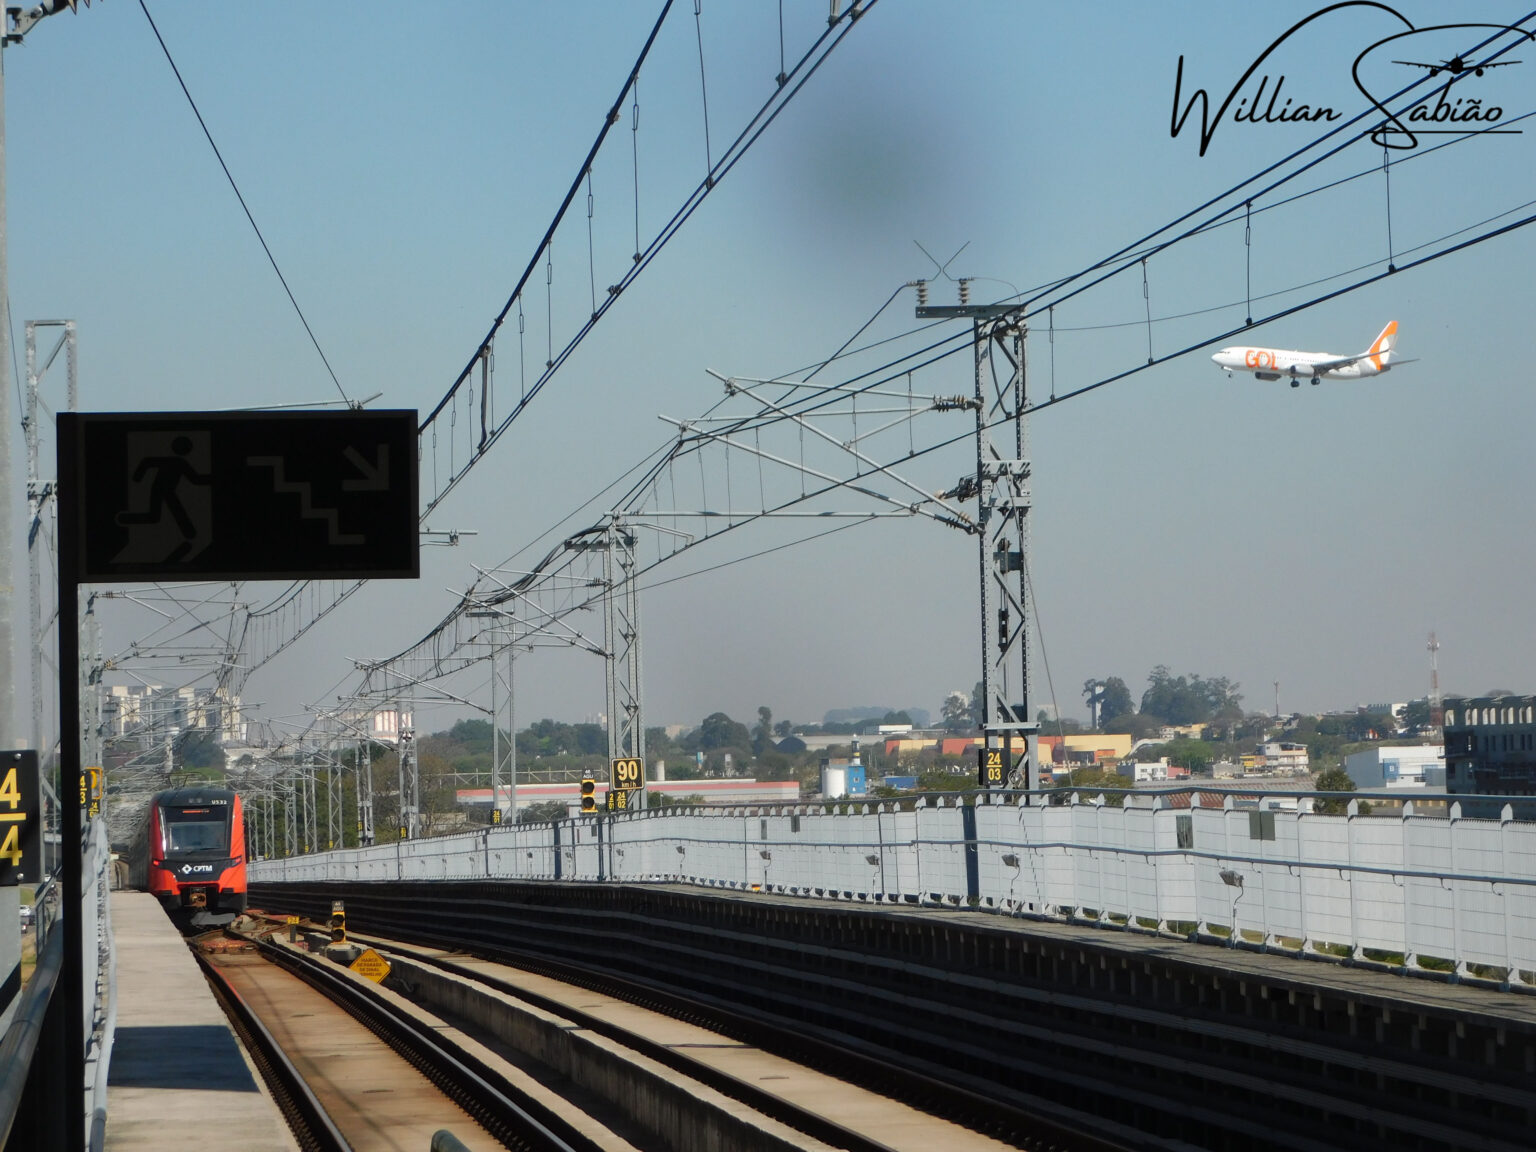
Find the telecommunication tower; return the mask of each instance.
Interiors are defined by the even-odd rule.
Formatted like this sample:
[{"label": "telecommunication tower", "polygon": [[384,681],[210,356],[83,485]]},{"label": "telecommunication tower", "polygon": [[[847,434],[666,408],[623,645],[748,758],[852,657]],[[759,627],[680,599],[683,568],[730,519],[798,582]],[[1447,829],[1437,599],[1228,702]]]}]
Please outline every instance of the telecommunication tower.
[{"label": "telecommunication tower", "polygon": [[1438,679],[1437,655],[1440,647],[1435,631],[1431,631],[1427,646],[1431,659],[1430,692],[1429,704],[1430,708],[1431,724],[1437,728],[1443,726],[1443,706]]}]

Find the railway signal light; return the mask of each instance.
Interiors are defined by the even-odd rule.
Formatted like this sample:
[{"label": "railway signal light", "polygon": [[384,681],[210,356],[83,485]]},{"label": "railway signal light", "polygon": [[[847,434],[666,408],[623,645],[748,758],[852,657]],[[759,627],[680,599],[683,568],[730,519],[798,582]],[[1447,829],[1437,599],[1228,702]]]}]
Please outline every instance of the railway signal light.
[{"label": "railway signal light", "polygon": [[591,777],[585,777],[581,780],[580,789],[580,807],[582,813],[594,813],[597,809],[595,794],[595,780]]},{"label": "railway signal light", "polygon": [[333,900],[329,925],[332,944],[346,943],[346,917],[343,900]]}]

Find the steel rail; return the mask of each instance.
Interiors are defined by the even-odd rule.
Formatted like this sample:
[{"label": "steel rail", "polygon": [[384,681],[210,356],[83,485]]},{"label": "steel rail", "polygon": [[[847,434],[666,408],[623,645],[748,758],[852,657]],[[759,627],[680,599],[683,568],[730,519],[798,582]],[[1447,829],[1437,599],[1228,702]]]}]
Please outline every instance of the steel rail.
[{"label": "steel rail", "polygon": [[288,1056],[220,970],[194,949],[193,953],[234,1030],[260,1072],[296,1140],[306,1152],[352,1152],[352,1145],[343,1136]]},{"label": "steel rail", "polygon": [[819,1141],[853,1152],[891,1152],[890,1146],[798,1106],[777,1095],[604,1018],[460,964],[403,946],[400,942],[351,933],[352,940],[370,940],[379,951],[403,957],[467,979],[570,1021],[583,1029],[608,1038],[744,1104]]},{"label": "steel rail", "polygon": [[[606,995],[728,1035],[737,1040],[905,1102],[976,1131],[1007,1140],[1026,1150],[1056,1149],[1065,1152],[1124,1152],[1125,1146],[1077,1130],[981,1092],[974,1091],[789,1026],[763,1012],[729,1009],[717,1002],[706,1003],[650,983],[602,969],[482,941],[473,942],[473,953]],[[862,1142],[860,1148],[881,1148],[824,1118],[767,1114],[837,1147],[853,1148],[849,1135]],[[413,930],[412,941],[464,951],[465,941]],[[721,1073],[730,1086],[709,1085],[758,1108],[736,1092],[743,1083]],[[574,1019],[573,1010],[552,1001],[539,1007]],[[635,1047],[634,1036],[617,1028],[620,1041]],[[805,1127],[810,1118],[826,1126],[825,1134]],[[504,990],[531,998],[535,995],[507,986]],[[680,1069],[703,1080],[694,1067]],[[615,1027],[599,1021],[586,1027]],[[779,1100],[775,1106],[800,1111]],[[675,1067],[673,1053],[665,1062]]]},{"label": "steel rail", "polygon": [[[1325,1113],[1362,1131],[1380,1128],[1401,1133],[1412,1147],[1528,1148],[1526,1130],[1535,1096],[1508,1068],[1469,1068],[1428,1052],[1410,1057],[1401,1040],[1387,1053],[1364,1036],[1329,1034],[1327,1042],[1304,1022],[1247,1024],[1223,1008],[1194,1007],[1175,992],[1175,1006],[1134,992],[1080,994],[1048,975],[1019,982],[956,971],[949,991],[928,984],[925,967],[906,956],[859,953],[855,941],[805,944],[819,959],[785,966],[766,953],[803,950],[794,942],[695,924],[713,943],[679,939],[678,923],[658,936],[640,931],[632,912],[566,907],[575,920],[545,923],[514,901],[440,893],[428,900],[379,892],[356,901],[354,926],[364,917],[421,943],[473,951],[712,1027],[769,1051],[790,1055],[775,1044],[720,1024],[718,1010],[751,1015],[826,1042],[834,1061],[795,1058],[860,1083],[845,1050],[853,1046],[878,1059],[917,1064],[945,1088],[957,1081],[989,1104],[997,1091],[1025,1115],[1037,1115],[1031,1094],[1048,1100],[1040,1111],[1072,1132],[1074,1111],[1100,1116],[1105,1126],[1078,1125],[1106,1146],[1167,1147],[1155,1133],[1191,1128],[1224,1132],[1241,1146],[1313,1149],[1326,1130],[1315,1117]],[[1108,1060],[1125,1074],[1112,1096],[1126,1107],[1099,1114],[1093,1104]],[[638,966],[665,989],[640,981],[638,995],[626,995],[616,987]],[[1391,1085],[1391,1104],[1358,1088],[1360,1073]],[[528,959],[518,945],[532,933],[554,955]],[[1141,1114],[1160,1115],[1175,1127],[1142,1128]],[[1001,1130],[974,1117],[955,1116],[961,1122],[996,1134]],[[789,977],[791,992],[775,991],[775,972]],[[1146,1143],[1124,1133],[1127,1122],[1147,1133]],[[1440,1098],[1446,1094],[1477,1097],[1469,1106]],[[1222,1057],[1191,1057],[1191,1040],[1198,1051],[1220,1050]],[[912,1101],[916,1090],[876,1089]],[[1240,1104],[1255,1095],[1266,1102],[1257,1109]],[[586,966],[588,976],[568,974],[571,965]],[[669,995],[682,1007],[672,1011],[660,1001]],[[1048,1105],[1061,1098],[1062,1116]]]},{"label": "steel rail", "polygon": [[529,1098],[514,1099],[495,1070],[432,1028],[392,1009],[334,970],[333,962],[314,959],[267,941],[253,941],[263,957],[311,986],[345,1010],[409,1062],[509,1148],[537,1152],[556,1149],[566,1152],[602,1152],[601,1146],[550,1109]]}]

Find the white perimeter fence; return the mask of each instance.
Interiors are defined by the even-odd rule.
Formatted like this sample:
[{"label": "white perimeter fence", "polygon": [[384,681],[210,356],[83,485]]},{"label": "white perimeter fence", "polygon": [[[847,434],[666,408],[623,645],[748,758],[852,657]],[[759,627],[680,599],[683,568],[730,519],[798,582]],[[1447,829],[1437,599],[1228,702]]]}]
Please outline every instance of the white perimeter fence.
[{"label": "white perimeter fence", "polygon": [[1324,814],[1303,798],[1293,811],[1234,807],[1173,807],[1169,796],[1132,795],[1121,808],[1082,795],[1051,806],[1026,806],[1018,794],[976,794],[973,805],[946,797],[907,802],[661,809],[543,824],[500,826],[430,839],[262,861],[250,868],[253,883],[476,879],[673,882],[857,901],[977,908],[1007,914],[1200,935],[1238,931],[1245,945],[1444,967],[1517,985],[1536,984],[1536,823],[1517,821],[1506,804],[1499,819],[1466,818],[1453,797],[1427,815],[1420,799],[1389,815]]}]

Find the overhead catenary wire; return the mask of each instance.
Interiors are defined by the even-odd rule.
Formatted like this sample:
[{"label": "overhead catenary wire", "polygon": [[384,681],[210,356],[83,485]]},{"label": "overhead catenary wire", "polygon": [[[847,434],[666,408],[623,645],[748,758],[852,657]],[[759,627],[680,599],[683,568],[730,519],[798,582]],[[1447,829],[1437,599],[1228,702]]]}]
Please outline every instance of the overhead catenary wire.
[{"label": "overhead catenary wire", "polygon": [[[1137,241],[1122,248],[1069,278],[1068,282],[1091,275],[1149,244],[1151,248],[1141,252],[1141,258],[1157,253],[1193,234],[1195,229],[1188,229],[1166,240],[1156,241],[1156,237],[1174,229],[1251,185],[1279,171],[1296,159],[1363,121],[1375,121],[1378,109],[1374,103],[1372,107],[1355,115],[1225,191],[1212,197]],[[1247,194],[1249,199],[1259,197],[1330,158],[1361,139],[1369,137],[1375,129],[1365,128],[1258,191]],[[1134,258],[1056,298],[1057,303],[1077,295],[1134,265]],[[1523,31],[1523,25],[1536,18],[1534,11],[1487,37],[1470,51],[1478,52],[1503,36],[1510,29]],[[1430,81],[1428,76],[1422,76],[1400,88],[1381,103],[1384,107]],[[1515,40],[1487,57],[1491,61],[1512,50],[1521,41]],[[1031,306],[1040,302],[1038,297],[1024,302],[1027,316]],[[1447,90],[1456,78],[1452,75],[1438,90]],[[1217,214],[1224,217],[1234,210],[1230,207]]]},{"label": "overhead catenary wire", "polygon": [[341,397],[350,407],[352,403],[323,350],[310,324],[289,285],[206,123],[144,0],[139,0],[141,9],[174,74],[179,85],[245,215],[295,311]]},{"label": "overhead catenary wire", "polygon": [[[1298,310],[1302,307],[1307,307],[1311,306],[1312,301],[1305,304],[1299,305],[1294,309],[1290,309],[1275,313],[1274,315],[1276,316],[1288,314],[1292,311]],[[1061,397],[1059,398],[1054,395],[1054,389],[1053,394],[1051,399],[1051,403],[1054,403],[1058,401],[1058,399],[1064,399],[1068,397]],[[1171,359],[1171,356],[1165,356],[1158,362],[1166,362],[1166,360]],[[829,358],[829,361],[824,361],[823,363],[829,362],[832,360],[837,359],[839,354],[835,354],[833,358]],[[965,333],[963,339],[968,339],[970,333]],[[1329,298],[1340,293],[1334,293],[1329,295],[1329,297],[1323,297],[1325,298]],[[1155,319],[1160,321],[1167,318],[1160,317]],[[942,359],[942,355],[938,357],[934,357],[934,360]],[[1223,221],[1219,224],[1224,224],[1232,221]],[[904,370],[910,371],[911,369],[910,365]],[[936,348],[940,345],[931,345],[930,347]],[[1345,291],[1353,289],[1346,288],[1340,291]],[[1203,345],[1193,345],[1192,348],[1201,346]],[[1146,321],[1138,321],[1138,323],[1148,322]],[[944,353],[944,355],[953,354],[952,353]],[[1148,308],[1149,316],[1150,320],[1150,311]],[[1213,224],[1213,227],[1219,225]],[[1053,303],[1050,307],[1054,307]],[[852,343],[851,339],[848,343]],[[1106,383],[1110,381],[1106,381],[1102,383]],[[1064,328],[1064,331],[1069,330]],[[858,338],[855,335],[854,339]],[[1100,385],[1094,385],[1097,386],[1102,386]],[[940,342],[941,345],[943,342]],[[928,361],[931,363],[932,361]]]},{"label": "overhead catenary wire", "polygon": [[[715,571],[865,523],[877,518],[876,513],[855,517],[846,523],[803,539],[784,543],[663,580],[649,580],[640,586],[642,590],[655,588]],[[1431,253],[1400,267],[1399,271],[1406,271],[1495,238],[1536,222],[1536,213],[1499,228],[1472,238],[1454,246]],[[1279,310],[1259,322],[1263,323],[1310,308],[1375,282],[1392,273],[1382,272],[1310,300]],[[1032,406],[1027,410],[1032,413],[1105,386],[1147,369],[1150,365],[1137,365],[1130,369]],[[766,509],[758,513],[744,515],[738,519],[733,514],[724,526],[700,539],[715,539],[772,515],[775,509]],[[972,438],[975,430],[967,431],[918,449],[910,457],[923,457]],[[1157,364],[1176,358],[1243,330],[1236,328],[1157,359]],[[800,499],[813,498],[838,489],[852,486],[851,480],[827,484],[806,494],[803,489]],[[441,625],[415,645],[391,659],[397,659],[442,635]],[[662,560],[636,569],[636,579],[647,576]],[[987,427],[996,428],[1008,424],[1012,417],[988,422]],[[1038,610],[1031,581],[1030,595],[1038,625]],[[701,484],[707,483],[700,454]],[[1047,679],[1054,700],[1054,689],[1047,665]],[[952,351],[938,355],[934,360],[953,355]],[[797,502],[795,497],[781,508]]]}]

